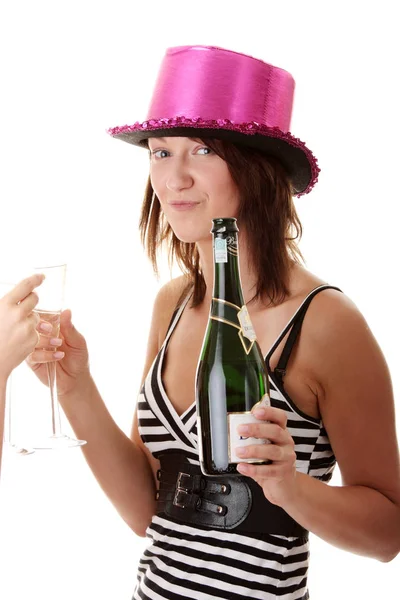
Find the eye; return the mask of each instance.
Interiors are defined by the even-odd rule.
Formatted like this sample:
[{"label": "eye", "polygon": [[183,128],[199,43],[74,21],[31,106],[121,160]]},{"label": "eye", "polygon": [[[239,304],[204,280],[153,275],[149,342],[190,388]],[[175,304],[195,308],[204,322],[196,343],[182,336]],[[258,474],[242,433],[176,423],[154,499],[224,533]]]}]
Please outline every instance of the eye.
[{"label": "eye", "polygon": [[161,149],[162,150],[157,150],[151,151],[151,155],[156,158],[159,159],[166,158],[169,154],[169,152],[165,150]]},{"label": "eye", "polygon": [[206,147],[202,147],[198,149],[196,153],[198,154],[207,155],[213,152],[212,151],[210,148]]}]

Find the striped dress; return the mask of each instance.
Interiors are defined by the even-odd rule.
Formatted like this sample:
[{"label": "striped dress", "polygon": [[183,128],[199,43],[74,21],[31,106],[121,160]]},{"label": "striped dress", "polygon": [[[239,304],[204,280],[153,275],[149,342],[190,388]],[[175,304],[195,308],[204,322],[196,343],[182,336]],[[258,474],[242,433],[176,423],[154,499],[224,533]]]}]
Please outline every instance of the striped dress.
[{"label": "striped dress", "polygon": [[[309,596],[307,589],[307,579],[309,556],[309,543],[307,538],[291,537],[261,533],[238,534],[229,531],[204,529],[175,522],[164,514],[154,515],[147,532],[149,543],[140,560],[138,571],[138,582],[133,596],[134,600],[207,600],[211,598],[222,600],[278,599],[283,600],[307,600]],[[139,430],[142,440],[155,458],[167,452],[179,453],[191,463],[199,464],[198,456],[195,402],[179,417],[165,391],[161,375],[164,357],[169,340],[189,299],[190,295],[175,312],[163,344],[145,380],[138,399]],[[295,442],[296,470],[324,481],[330,480],[336,462],[325,430],[321,421],[306,415],[297,408],[270,369],[271,404],[284,410],[288,418],[287,427]],[[269,358],[288,331],[292,330],[308,306],[307,298],[272,347],[266,359],[269,368]],[[326,287],[315,289],[314,294]]]}]

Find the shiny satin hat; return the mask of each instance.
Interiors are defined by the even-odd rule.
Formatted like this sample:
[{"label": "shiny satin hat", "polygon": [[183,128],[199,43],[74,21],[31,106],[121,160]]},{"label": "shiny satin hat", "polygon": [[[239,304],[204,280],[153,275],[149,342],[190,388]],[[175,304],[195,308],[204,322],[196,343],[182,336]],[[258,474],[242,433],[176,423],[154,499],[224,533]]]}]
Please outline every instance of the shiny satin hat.
[{"label": "shiny satin hat", "polygon": [[309,192],[317,181],[320,170],[315,157],[302,141],[292,135],[289,130],[292,112],[295,84],[293,77],[286,71],[250,56],[216,47],[206,46],[181,46],[167,49],[159,71],[146,121],[108,129],[108,133],[114,137],[135,145],[147,147],[147,140],[151,137],[168,137],[175,136],[200,138],[213,137],[256,148],[279,159],[286,170],[296,195],[300,196]]}]

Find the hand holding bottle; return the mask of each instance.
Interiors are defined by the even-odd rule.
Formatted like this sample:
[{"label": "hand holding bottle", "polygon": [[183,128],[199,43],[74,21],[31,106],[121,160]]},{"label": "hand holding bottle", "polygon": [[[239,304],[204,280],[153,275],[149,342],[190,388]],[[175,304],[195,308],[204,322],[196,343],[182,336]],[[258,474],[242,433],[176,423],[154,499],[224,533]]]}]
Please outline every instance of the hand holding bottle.
[{"label": "hand holding bottle", "polygon": [[[84,337],[77,330],[72,323],[70,310],[65,310],[61,313],[60,322],[60,337],[56,340],[51,340],[52,345],[57,345],[57,353],[47,350],[37,349],[28,357],[27,362],[42,383],[48,386],[47,367],[46,363],[57,360],[57,386],[59,399],[74,389],[78,383],[80,379],[89,375],[89,363],[87,345]],[[48,341],[40,345],[44,346],[48,345]]]},{"label": "hand holding bottle", "polygon": [[271,503],[281,506],[296,495],[296,457],[293,438],[286,427],[287,419],[285,411],[271,406],[258,406],[253,409],[253,414],[260,422],[237,427],[239,435],[268,440],[272,443],[250,445],[236,449],[236,454],[246,460],[251,459],[261,461],[272,461],[272,463],[261,465],[246,463],[240,463],[236,469],[243,475],[253,478],[262,488],[265,496]]},{"label": "hand holding bottle", "polygon": [[38,343],[39,337],[38,327],[40,322],[39,316],[32,312],[38,301],[38,296],[32,291],[44,281],[44,275],[34,275],[20,282],[0,299],[0,376],[1,380],[7,380],[10,374],[34,349]]}]

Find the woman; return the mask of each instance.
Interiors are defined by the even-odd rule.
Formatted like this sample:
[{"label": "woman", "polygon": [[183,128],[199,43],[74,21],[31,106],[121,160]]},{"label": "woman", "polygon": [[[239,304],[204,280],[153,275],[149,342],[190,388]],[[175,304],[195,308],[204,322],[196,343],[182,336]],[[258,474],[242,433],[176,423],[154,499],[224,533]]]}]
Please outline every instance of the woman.
[{"label": "woman", "polygon": [[[308,193],[317,181],[319,169],[310,149],[288,132],[295,84],[288,73],[247,56],[215,48],[196,46],[169,49],[164,59],[146,122],[109,130],[113,136],[149,149],[150,177],[141,214],[141,235],[156,269],[156,252],[164,241],[183,267],[185,274],[162,287],[155,301],[142,384],[130,440],[112,419],[91,378],[85,339],[72,325],[69,311],[62,314],[61,329],[65,353],[58,370],[59,399],[78,437],[88,440],[83,452],[98,481],[128,525],[140,536],[148,535],[153,540],[141,559],[134,599],[264,598],[307,599],[308,531],[346,550],[388,562],[398,554],[400,543],[400,477],[390,377],[382,353],[357,308],[339,289],[329,286],[301,266],[295,241],[302,230],[291,197]],[[189,499],[205,500],[209,482],[204,478],[181,485],[186,466],[195,472],[198,459],[194,388],[195,372],[209,312],[213,274],[211,219],[219,216],[238,218],[243,293],[270,373],[272,407],[254,413],[258,421],[244,435],[268,439],[273,443],[248,447],[244,458],[269,459],[273,463],[261,466],[241,463],[238,468],[252,492],[252,509],[242,524],[230,529],[220,524],[208,527],[200,510],[177,504],[174,492],[182,490]],[[29,360],[43,382],[45,353],[35,352]],[[343,487],[327,486],[337,459],[341,468]]]},{"label": "woman", "polygon": [[45,276],[37,274],[22,281],[0,299],[0,442],[0,468],[1,466],[2,448],[6,391],[7,381],[13,369],[17,367],[34,349],[40,340],[39,330],[43,332],[51,331],[52,326],[39,319],[38,315],[32,312],[38,301],[38,296],[33,290],[43,282]]}]

